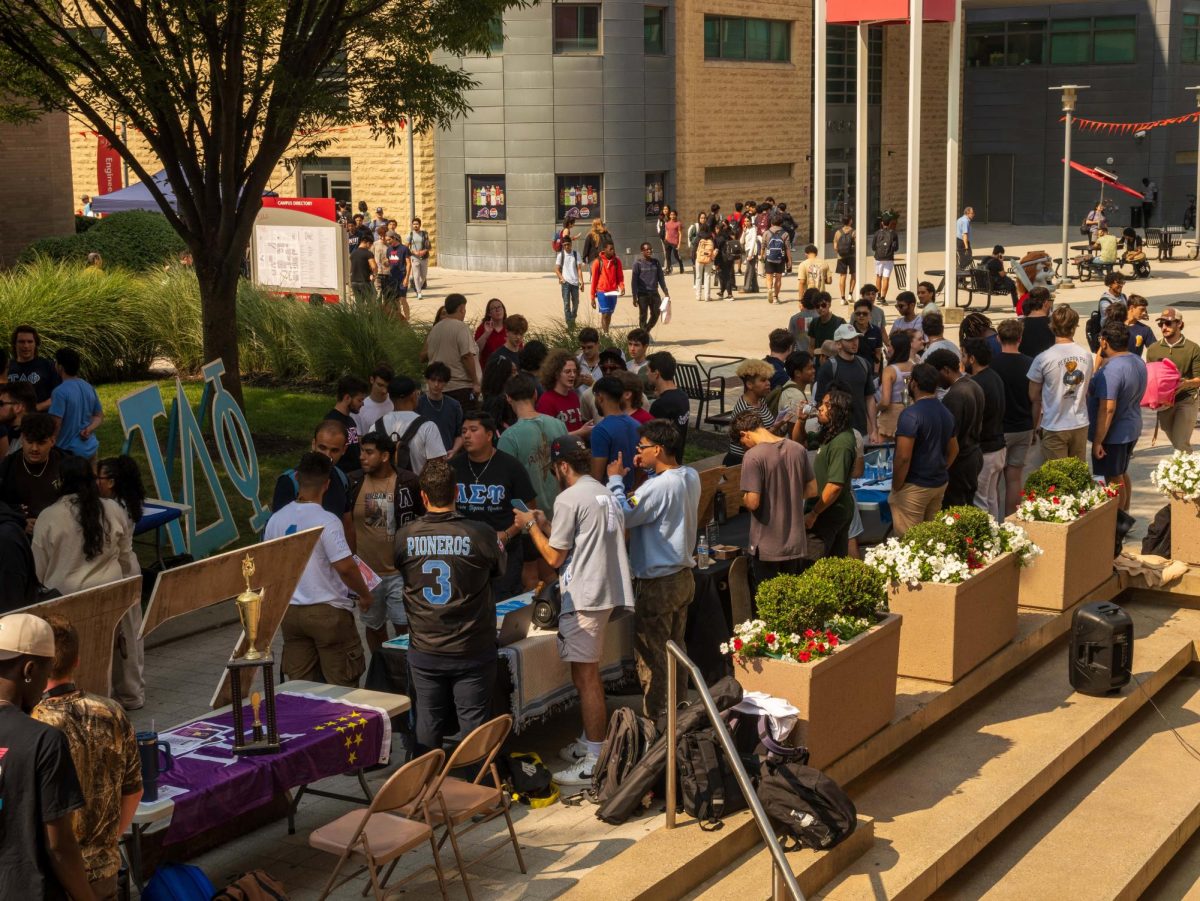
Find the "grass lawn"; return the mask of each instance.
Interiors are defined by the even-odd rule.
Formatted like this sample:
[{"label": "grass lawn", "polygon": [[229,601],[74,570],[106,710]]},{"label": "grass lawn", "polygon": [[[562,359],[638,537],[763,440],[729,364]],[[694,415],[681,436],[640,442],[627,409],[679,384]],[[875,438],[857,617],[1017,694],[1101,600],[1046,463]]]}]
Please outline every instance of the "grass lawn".
[{"label": "grass lawn", "polygon": [[[331,395],[286,388],[268,388],[244,386],[246,416],[257,453],[260,471],[260,497],[265,507],[269,503],[275,482],[281,473],[296,464],[300,455],[309,445],[313,427],[333,405]],[[123,442],[123,432],[116,404],[121,398],[150,384],[159,386],[169,416],[175,393],[174,379],[154,381],[146,381],[104,384],[96,387],[105,412],[105,420],[98,433],[101,457],[117,455]],[[219,456],[211,440],[210,420],[201,420],[200,425],[209,441],[209,450],[239,533],[239,539],[230,548],[256,543],[256,537],[250,530],[249,521],[253,513],[252,504],[241,497],[223,472]],[[216,507],[204,484],[203,475],[197,474],[197,528],[201,529],[216,517]],[[149,471],[140,436],[136,436],[130,453],[142,469],[149,495],[156,494],[149,480]],[[193,410],[198,406],[203,389],[202,381],[184,382],[184,392]],[[688,442],[684,462],[691,462],[712,455],[711,451]],[[166,417],[158,420],[159,444],[165,450],[168,431]],[[172,474],[172,487],[178,492],[180,483],[180,465],[177,459]],[[142,554],[145,563],[152,558]],[[180,494],[174,500],[183,501]]]}]

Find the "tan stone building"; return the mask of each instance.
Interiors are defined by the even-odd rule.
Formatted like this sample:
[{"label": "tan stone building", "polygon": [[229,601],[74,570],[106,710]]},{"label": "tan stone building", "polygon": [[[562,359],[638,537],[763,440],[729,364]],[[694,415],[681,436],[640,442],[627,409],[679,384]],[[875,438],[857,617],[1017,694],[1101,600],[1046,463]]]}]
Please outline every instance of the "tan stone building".
[{"label": "tan stone building", "polygon": [[[72,205],[71,153],[66,138],[66,115],[54,113],[28,125],[0,124],[0,171],[3,184],[3,200],[0,204],[0,266],[10,266],[28,244],[40,238],[71,233],[74,228]],[[93,157],[93,179],[96,162]]]},{"label": "tan stone building", "polygon": [[[566,210],[579,209],[582,227],[599,215],[616,238],[622,256],[653,233],[657,203],[665,199],[687,224],[716,201],[728,214],[735,202],[771,196],[787,205],[800,227],[797,240],[810,240],[813,45],[811,0],[681,0],[669,7],[607,0],[512,9],[491,56],[452,61],[471,73],[480,85],[467,96],[474,110],[449,129],[416,139],[416,214],[421,216],[444,263],[457,269],[536,270],[546,267],[552,230]],[[348,128],[317,159],[278,167],[269,187],[285,196],[329,196],[383,209],[405,224],[409,217],[407,141],[373,141],[366,128]],[[907,103],[907,33],[903,27],[871,28],[869,191],[870,214],[886,206],[904,213]],[[835,222],[854,200],[854,29],[829,26],[827,120],[826,218]],[[934,225],[944,214],[947,25],[925,28],[922,121],[922,225]],[[85,125],[70,126],[72,194],[96,193],[96,138]]]}]

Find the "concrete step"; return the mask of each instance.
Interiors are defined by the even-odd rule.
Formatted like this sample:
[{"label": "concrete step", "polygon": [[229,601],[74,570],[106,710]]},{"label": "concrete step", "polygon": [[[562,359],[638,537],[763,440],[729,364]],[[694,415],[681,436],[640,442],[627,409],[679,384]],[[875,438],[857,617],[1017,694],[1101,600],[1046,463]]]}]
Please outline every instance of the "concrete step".
[{"label": "concrete step", "polygon": [[1200,830],[1192,836],[1143,894],[1142,898],[1154,901],[1200,901]]},{"label": "concrete step", "polygon": [[935,899],[1026,899],[1036,897],[1131,899],[1138,898],[1200,826],[1200,780],[1178,777],[1195,769],[1196,761],[1179,743],[1167,722],[1192,746],[1200,746],[1200,678],[1185,675],[1166,687],[1154,700],[1168,722],[1148,704],[1125,726],[939,890]]},{"label": "concrete step", "polygon": [[1060,645],[977,704],[905,748],[891,765],[877,768],[850,789],[859,811],[876,820],[874,847],[827,888],[822,896],[840,901],[927,898],[1137,712],[1147,701],[1195,659],[1193,636],[1200,636],[1200,612],[1148,606],[1128,608],[1135,625],[1135,671],[1146,691],[1130,685],[1120,696],[1099,698],[1074,694],[1066,678],[1065,654]]},{"label": "concrete step", "polygon": [[[874,839],[874,821],[860,814],[855,832],[840,844],[827,852],[817,852],[805,849],[788,852],[787,857],[802,892],[806,898],[816,893],[835,876],[864,854],[872,846]],[[768,901],[771,895],[773,862],[770,852],[759,845],[738,862],[685,897],[691,901],[721,901],[735,897],[741,901]]]}]

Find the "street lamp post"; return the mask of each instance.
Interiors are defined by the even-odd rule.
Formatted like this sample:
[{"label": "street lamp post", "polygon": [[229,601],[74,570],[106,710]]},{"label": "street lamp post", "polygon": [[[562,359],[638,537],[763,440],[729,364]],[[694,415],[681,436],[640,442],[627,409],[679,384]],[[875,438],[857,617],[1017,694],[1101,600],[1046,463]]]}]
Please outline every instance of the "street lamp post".
[{"label": "street lamp post", "polygon": [[1061,103],[1065,121],[1063,171],[1062,227],[1062,274],[1059,287],[1074,287],[1069,272],[1069,259],[1068,232],[1070,224],[1069,213],[1071,141],[1072,122],[1077,100],[1077,92],[1091,86],[1070,84],[1050,87],[1049,91],[1062,91]]},{"label": "street lamp post", "polygon": [[[1200,204],[1200,144],[1198,144],[1197,170],[1196,191],[1196,201]],[[1195,238],[1198,248],[1200,248],[1200,215],[1196,215],[1196,227]],[[1200,85],[1186,87],[1185,90],[1196,92],[1197,107],[1200,108]]]}]

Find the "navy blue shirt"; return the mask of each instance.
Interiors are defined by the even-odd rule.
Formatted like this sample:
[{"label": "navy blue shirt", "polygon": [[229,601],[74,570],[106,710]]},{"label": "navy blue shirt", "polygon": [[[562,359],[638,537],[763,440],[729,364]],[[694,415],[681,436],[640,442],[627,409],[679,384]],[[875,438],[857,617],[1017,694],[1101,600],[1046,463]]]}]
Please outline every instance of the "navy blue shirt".
[{"label": "navy blue shirt", "polygon": [[772,356],[766,356],[765,361],[771,364],[774,369],[774,372],[770,380],[770,386],[773,390],[785,384],[790,380],[783,363],[777,358]]},{"label": "navy blue shirt", "polygon": [[912,456],[905,484],[913,484],[922,487],[938,487],[948,483],[948,471],[946,461],[946,449],[950,439],[955,436],[955,422],[953,416],[937,398],[926,397],[907,407],[900,415],[896,429],[896,437],[910,437],[914,439]]},{"label": "navy blue shirt", "polygon": [[610,463],[616,460],[618,453],[622,455],[623,465],[629,470],[623,479],[626,490],[633,490],[636,470],[633,463],[639,438],[639,425],[630,415],[606,415],[595,426],[590,437],[592,458],[602,458]]}]

